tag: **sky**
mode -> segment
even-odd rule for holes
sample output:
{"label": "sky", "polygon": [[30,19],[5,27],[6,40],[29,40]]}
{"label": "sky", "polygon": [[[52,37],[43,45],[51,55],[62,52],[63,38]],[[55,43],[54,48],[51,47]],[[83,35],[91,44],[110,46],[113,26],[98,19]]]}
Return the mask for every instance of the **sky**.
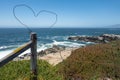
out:
{"label": "sky", "polygon": [[[100,27],[117,24],[120,24],[120,0],[0,0],[0,27],[25,27],[14,17],[13,12],[13,8],[17,5],[24,4],[32,8],[36,15],[39,11],[44,10],[51,11],[57,14],[57,23],[53,26],[57,28],[58,27]],[[26,25],[30,27],[49,27],[55,22],[56,16],[53,14],[45,12],[40,13],[37,17],[35,17],[32,11],[28,8],[24,6],[20,6],[16,8],[15,9],[15,14],[20,21]]]}

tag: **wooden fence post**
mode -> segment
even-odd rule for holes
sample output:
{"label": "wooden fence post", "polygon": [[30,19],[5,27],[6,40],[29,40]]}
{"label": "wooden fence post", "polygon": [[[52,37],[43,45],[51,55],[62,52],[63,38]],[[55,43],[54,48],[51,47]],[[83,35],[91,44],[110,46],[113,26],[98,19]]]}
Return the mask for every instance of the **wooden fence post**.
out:
{"label": "wooden fence post", "polygon": [[36,33],[31,33],[31,39],[32,43],[31,48],[31,75],[32,73],[31,79],[33,80],[37,80],[37,37]]}

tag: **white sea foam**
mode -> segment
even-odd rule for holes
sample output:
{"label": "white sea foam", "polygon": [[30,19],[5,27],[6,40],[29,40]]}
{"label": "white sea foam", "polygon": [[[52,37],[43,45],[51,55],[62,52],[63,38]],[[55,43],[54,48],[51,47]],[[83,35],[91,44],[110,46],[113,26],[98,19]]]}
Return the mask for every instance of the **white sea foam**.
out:
{"label": "white sea foam", "polygon": [[9,54],[13,51],[11,50],[8,50],[4,51],[0,51],[0,59]]}
{"label": "white sea foam", "polygon": [[[75,43],[77,42],[64,41],[59,41],[53,40],[53,42],[51,43],[44,44],[38,45],[41,43],[38,43],[37,53],[38,52],[42,50],[46,50],[44,49],[50,48],[54,45],[62,46],[71,47],[78,47],[85,46],[85,44]],[[0,59],[7,55],[11,53],[15,48],[14,49],[2,51],[0,51]],[[30,49],[27,50],[21,54],[20,53],[19,57],[24,55],[25,54],[29,54],[30,53]],[[1,48],[2,48],[2,47],[1,46]]]}
{"label": "white sea foam", "polygon": [[78,47],[85,46],[85,44],[75,43],[75,42],[63,41],[58,41],[54,40],[53,45],[60,45],[68,47]]}
{"label": "white sea foam", "polygon": [[8,47],[6,46],[2,46],[1,45],[0,50],[2,49],[6,49]]}
{"label": "white sea foam", "polygon": [[1,50],[11,48],[14,46],[1,46],[0,49]]}

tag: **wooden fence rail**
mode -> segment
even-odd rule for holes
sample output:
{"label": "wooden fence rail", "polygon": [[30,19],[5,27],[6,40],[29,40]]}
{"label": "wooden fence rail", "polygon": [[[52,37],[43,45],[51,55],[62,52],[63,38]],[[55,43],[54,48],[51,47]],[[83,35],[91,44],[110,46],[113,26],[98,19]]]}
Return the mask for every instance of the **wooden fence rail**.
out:
{"label": "wooden fence rail", "polygon": [[11,53],[7,55],[1,59],[0,60],[0,67],[1,67],[6,64],[10,61],[12,60],[19,55],[25,51],[30,48],[31,50],[31,64],[30,62],[31,66],[30,64],[31,72],[33,77],[30,79],[35,80],[37,80],[37,37],[36,33],[31,33],[31,38],[30,36],[31,40],[29,42],[22,46],[16,49]]}

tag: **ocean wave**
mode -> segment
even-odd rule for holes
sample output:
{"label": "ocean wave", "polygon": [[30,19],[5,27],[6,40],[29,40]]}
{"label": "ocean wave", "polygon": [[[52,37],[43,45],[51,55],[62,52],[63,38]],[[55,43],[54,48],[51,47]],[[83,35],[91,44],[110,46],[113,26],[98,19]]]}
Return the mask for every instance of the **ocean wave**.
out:
{"label": "ocean wave", "polygon": [[[37,52],[42,51],[40,50],[44,50],[48,48],[52,48],[54,44],[55,45],[59,46],[72,47],[78,47],[87,46],[85,45],[92,43],[90,42],[85,43],[81,43],[66,41],[61,41],[53,40],[53,42],[44,44],[42,43],[38,43],[37,48]],[[4,46],[0,47],[0,49],[7,49],[5,51],[1,51],[0,54],[0,58],[4,57],[5,56],[11,52],[17,47],[15,46],[17,46],[19,45],[14,46],[16,45],[11,45],[13,46]],[[30,49],[27,50],[21,54],[20,53],[19,57],[24,55],[25,54],[29,54],[30,53]],[[10,50],[9,51],[8,47],[15,47],[13,48]]]}
{"label": "ocean wave", "polygon": [[38,39],[42,40],[40,39],[47,40],[67,40],[68,36],[48,36],[40,37],[39,35]]}
{"label": "ocean wave", "polygon": [[1,45],[0,50],[8,48],[7,46],[2,46]]}
{"label": "ocean wave", "polygon": [[[14,49],[10,49],[12,50],[1,51],[0,54],[0,59],[6,56],[14,51]],[[30,53],[30,49],[27,50],[21,54],[17,56],[19,57],[24,55],[25,54],[29,54]]]}
{"label": "ocean wave", "polygon": [[38,51],[44,50],[48,48],[52,48],[54,44],[55,45],[59,46],[72,47],[79,47],[86,46],[86,44],[74,42],[66,41],[61,41],[53,40],[53,42],[52,43],[48,43],[44,44],[38,43]]}
{"label": "ocean wave", "polygon": [[85,44],[73,42],[67,41],[58,41],[54,40],[53,44],[55,45],[59,45],[67,47],[78,47],[85,46]]}
{"label": "ocean wave", "polygon": [[5,50],[3,51],[14,49],[20,46],[22,45],[20,44],[26,44],[24,43],[19,43],[16,45],[11,44],[7,46],[0,46],[0,51],[2,51]]}
{"label": "ocean wave", "polygon": [[11,46],[1,46],[0,48],[0,52],[2,50],[11,49],[15,47],[14,45],[9,45]]}

